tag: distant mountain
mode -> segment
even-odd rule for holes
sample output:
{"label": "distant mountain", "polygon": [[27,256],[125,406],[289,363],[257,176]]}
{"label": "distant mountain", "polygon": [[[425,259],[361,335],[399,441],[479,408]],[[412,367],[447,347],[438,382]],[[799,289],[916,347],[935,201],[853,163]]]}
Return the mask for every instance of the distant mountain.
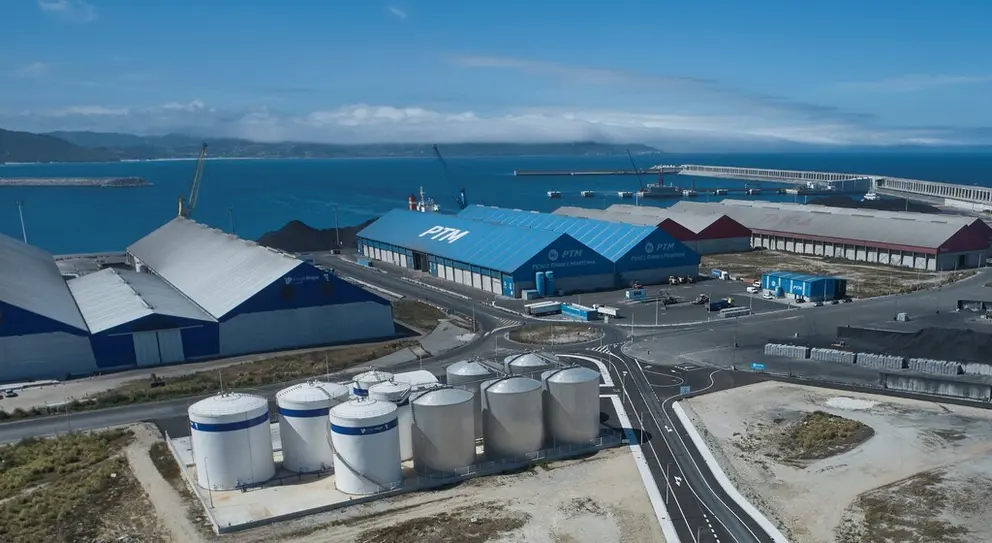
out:
{"label": "distant mountain", "polygon": [[[284,142],[268,143],[228,138],[208,139],[210,157],[277,158],[396,157],[432,157],[433,152],[431,144],[355,144],[349,145],[297,142]],[[169,134],[162,136],[136,136],[131,134],[63,131],[48,134],[80,146],[95,149],[104,149],[122,160],[177,158],[192,158],[198,155],[203,139],[179,134]],[[440,145],[445,157],[463,156],[580,155],[584,156],[607,155],[623,155],[628,148],[633,154],[657,154],[660,150],[641,144],[622,145],[593,142],[572,142],[568,143],[453,143]]]}
{"label": "distant mountain", "polygon": [[117,161],[116,155],[104,149],[80,146],[54,136],[4,130],[0,128],[0,163],[33,162],[94,162]]}

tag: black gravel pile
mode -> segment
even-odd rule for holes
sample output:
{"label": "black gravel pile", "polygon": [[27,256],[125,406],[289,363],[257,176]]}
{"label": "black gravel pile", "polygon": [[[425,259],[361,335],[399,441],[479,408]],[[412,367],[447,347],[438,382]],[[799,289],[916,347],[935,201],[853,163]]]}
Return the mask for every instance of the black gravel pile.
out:
{"label": "black gravel pile", "polygon": [[964,362],[992,363],[992,335],[968,329],[925,328],[913,333],[873,330],[861,328],[839,327],[837,335],[848,343],[850,350],[861,350],[910,357],[926,358]]}
{"label": "black gravel pile", "polygon": [[[315,251],[325,251],[335,248],[336,240],[336,233],[335,228],[317,229],[297,220],[293,220],[278,230],[263,234],[258,240],[259,244],[292,253]],[[341,243],[341,248],[354,248],[356,244],[356,234],[374,221],[376,219],[370,219],[356,226],[341,227],[338,233]]]}
{"label": "black gravel pile", "polygon": [[938,208],[924,203],[910,202],[907,204],[904,200],[890,199],[885,198],[872,201],[861,201],[842,195],[821,197],[810,199],[807,204],[847,208],[876,210],[889,211],[906,211],[922,213],[931,213],[936,214],[941,212]]}

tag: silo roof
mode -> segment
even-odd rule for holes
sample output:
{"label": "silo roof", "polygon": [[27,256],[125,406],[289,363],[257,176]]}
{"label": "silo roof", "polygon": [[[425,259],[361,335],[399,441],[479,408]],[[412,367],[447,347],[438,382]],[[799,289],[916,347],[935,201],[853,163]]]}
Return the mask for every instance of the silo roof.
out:
{"label": "silo roof", "polygon": [[541,388],[541,383],[536,380],[530,378],[518,376],[484,382],[481,389],[486,392],[505,393],[517,393],[534,391]]}
{"label": "silo roof", "polygon": [[438,406],[458,404],[464,403],[473,400],[473,394],[466,390],[458,388],[447,387],[445,388],[439,388],[427,391],[417,397],[412,403],[424,406]]}
{"label": "silo roof", "polygon": [[211,417],[243,413],[263,407],[268,408],[268,401],[260,396],[234,392],[209,397],[192,404],[189,408],[189,414],[204,417]]}
{"label": "silo roof", "polygon": [[548,376],[548,380],[558,383],[580,383],[592,381],[598,382],[601,377],[600,373],[589,368],[581,366],[574,366],[559,370],[553,371],[552,375]]}

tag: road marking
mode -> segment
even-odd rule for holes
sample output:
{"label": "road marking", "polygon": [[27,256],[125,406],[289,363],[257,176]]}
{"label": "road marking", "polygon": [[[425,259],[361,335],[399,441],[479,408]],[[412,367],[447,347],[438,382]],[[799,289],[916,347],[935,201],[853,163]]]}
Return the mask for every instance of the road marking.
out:
{"label": "road marking", "polygon": [[[682,478],[678,476],[674,476],[673,478],[676,485],[676,486],[681,487],[682,479]],[[707,522],[709,522],[708,519]]]}
{"label": "road marking", "polygon": [[558,357],[573,358],[589,362],[594,363],[599,370],[603,381],[600,387],[614,387],[615,385],[613,380],[606,365],[601,361],[592,357],[570,354],[559,354]]}

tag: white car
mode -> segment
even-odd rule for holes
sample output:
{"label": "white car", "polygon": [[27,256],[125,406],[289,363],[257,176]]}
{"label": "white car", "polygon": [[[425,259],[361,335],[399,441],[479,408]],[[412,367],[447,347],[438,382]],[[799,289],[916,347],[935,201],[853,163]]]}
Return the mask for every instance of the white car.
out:
{"label": "white car", "polygon": [[760,288],[755,286],[749,286],[746,288],[746,292],[752,294],[760,292]]}
{"label": "white car", "polygon": [[775,297],[774,296],[771,291],[766,291],[762,293],[762,298],[767,299],[772,299]]}
{"label": "white car", "polygon": [[753,282],[753,286],[756,287],[760,288],[762,285],[760,280],[756,280]]}

